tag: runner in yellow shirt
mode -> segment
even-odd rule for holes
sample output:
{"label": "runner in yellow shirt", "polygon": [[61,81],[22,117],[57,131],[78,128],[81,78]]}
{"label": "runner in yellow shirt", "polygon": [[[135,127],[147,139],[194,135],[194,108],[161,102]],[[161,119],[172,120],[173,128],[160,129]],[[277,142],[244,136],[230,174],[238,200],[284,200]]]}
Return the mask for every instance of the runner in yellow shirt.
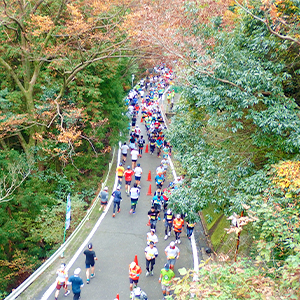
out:
{"label": "runner in yellow shirt", "polygon": [[116,171],[118,178],[118,185],[120,185],[121,187],[122,183],[123,175],[125,170],[123,166],[122,167],[122,163],[120,163],[116,170]]}

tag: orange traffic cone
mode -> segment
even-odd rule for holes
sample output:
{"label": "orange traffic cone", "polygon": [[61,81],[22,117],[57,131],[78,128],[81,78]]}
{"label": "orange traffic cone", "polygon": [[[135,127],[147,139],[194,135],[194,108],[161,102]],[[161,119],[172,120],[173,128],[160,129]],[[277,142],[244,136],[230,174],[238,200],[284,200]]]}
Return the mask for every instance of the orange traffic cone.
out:
{"label": "orange traffic cone", "polygon": [[146,226],[150,226],[150,219],[149,219],[147,224],[146,225]]}
{"label": "orange traffic cone", "polygon": [[147,182],[148,181],[152,182],[150,181],[152,181],[151,176],[151,171],[149,171],[148,176]]}
{"label": "orange traffic cone", "polygon": [[143,119],[142,116],[140,122],[143,123]]}
{"label": "orange traffic cone", "polygon": [[118,293],[115,299],[115,300],[119,300],[120,298],[119,299],[119,295]]}
{"label": "orange traffic cone", "polygon": [[137,255],[135,255],[134,261],[138,266],[138,260]]}
{"label": "orange traffic cone", "polygon": [[148,145],[148,143],[146,146],[145,153],[149,153],[149,150],[148,147],[149,149]]}
{"label": "orange traffic cone", "polygon": [[153,196],[152,191],[151,185],[150,183],[147,195],[149,196]]}

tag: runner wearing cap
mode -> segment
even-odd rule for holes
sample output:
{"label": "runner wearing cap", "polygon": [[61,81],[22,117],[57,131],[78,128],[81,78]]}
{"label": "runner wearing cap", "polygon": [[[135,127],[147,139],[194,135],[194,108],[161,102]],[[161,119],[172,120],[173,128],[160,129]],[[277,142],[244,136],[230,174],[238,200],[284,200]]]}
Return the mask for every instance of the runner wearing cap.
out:
{"label": "runner wearing cap", "polygon": [[125,170],[123,166],[122,167],[122,163],[119,163],[119,165],[116,170],[116,171],[118,178],[118,185],[120,185],[121,187],[122,183],[123,175]]}
{"label": "runner wearing cap", "polygon": [[165,249],[165,253],[167,257],[168,262],[170,267],[170,269],[174,270],[174,267],[177,259],[179,259],[180,253],[180,251],[178,247],[176,246],[174,241],[172,241],[169,246],[168,245]]}
{"label": "runner wearing cap", "polygon": [[129,266],[129,271],[130,291],[134,290],[133,289],[133,285],[135,285],[135,287],[138,283],[140,275],[142,272],[141,268],[135,263],[137,262],[132,262]]}
{"label": "runner wearing cap", "polygon": [[63,262],[58,270],[57,270],[56,274],[57,274],[56,282],[57,286],[56,284],[55,300],[57,300],[61,287],[63,287],[65,291],[65,296],[69,295],[70,291],[68,289],[67,284],[68,278],[68,274],[66,270],[65,271],[66,266]]}
{"label": "runner wearing cap", "polygon": [[158,251],[156,247],[154,247],[154,242],[152,241],[150,241],[149,246],[146,247],[144,251],[145,252],[146,262],[146,271],[147,269],[146,276],[150,275],[153,276],[153,268],[155,264],[155,259],[158,255]]}
{"label": "runner wearing cap", "polygon": [[104,209],[105,211],[107,205],[108,199],[108,187],[105,187],[103,191],[100,192],[99,197],[101,199],[100,201],[101,205],[99,209],[99,212],[102,208],[104,212]]}
{"label": "runner wearing cap", "polygon": [[[98,260],[94,251],[93,252],[93,247],[91,243],[88,245],[88,249],[85,250],[83,254],[86,256],[85,262],[86,266],[86,272],[87,284],[89,284],[90,278],[91,278],[95,277],[94,268],[95,260]],[[91,277],[90,274],[90,268],[91,270]]]}
{"label": "runner wearing cap", "polygon": [[128,196],[129,196],[130,187],[132,179],[133,174],[134,176],[134,171],[130,169],[130,166],[127,166],[127,170],[124,172],[125,182],[125,190]]}
{"label": "runner wearing cap", "polygon": [[112,194],[112,195],[114,198],[113,214],[112,217],[115,217],[115,212],[117,207],[117,212],[120,213],[120,203],[122,199],[120,188],[120,186],[117,186],[117,188]]}
{"label": "runner wearing cap", "polygon": [[80,298],[81,288],[82,287],[84,286],[83,280],[79,277],[81,270],[82,269],[78,268],[74,270],[74,275],[69,278],[67,283],[68,285],[72,285],[72,290],[74,295],[73,300],[77,300]]}
{"label": "runner wearing cap", "polygon": [[163,223],[164,221],[165,229],[165,238],[164,238],[165,240],[169,238],[168,237],[172,234],[171,233],[173,222],[174,216],[171,210],[172,209],[167,209],[169,210],[165,211],[164,216]]}
{"label": "runner wearing cap", "polygon": [[165,268],[161,269],[159,280],[159,283],[161,283],[162,292],[164,297],[167,295],[170,295],[170,286],[172,282],[172,280],[175,276],[175,275],[173,271],[170,267],[168,263],[163,267]]}

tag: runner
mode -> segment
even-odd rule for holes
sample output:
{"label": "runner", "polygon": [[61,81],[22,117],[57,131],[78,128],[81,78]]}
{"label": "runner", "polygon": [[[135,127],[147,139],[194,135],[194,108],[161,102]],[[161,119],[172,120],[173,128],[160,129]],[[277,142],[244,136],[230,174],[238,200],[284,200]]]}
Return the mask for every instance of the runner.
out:
{"label": "runner", "polygon": [[161,269],[159,280],[159,283],[161,283],[161,287],[164,298],[166,295],[170,295],[170,286],[172,282],[172,280],[175,276],[175,274],[171,268],[170,270],[170,267],[168,263],[163,267],[165,268]]}
{"label": "runner", "polygon": [[164,173],[158,173],[155,177],[155,179],[156,185],[158,189],[161,189],[163,184],[165,180],[165,178],[163,174]]}
{"label": "runner", "polygon": [[[85,250],[83,254],[86,256],[85,262],[86,266],[86,272],[87,284],[89,284],[90,280],[90,278],[94,278],[95,276],[94,268],[95,262],[95,260],[98,260],[94,251],[93,252],[93,247],[91,243],[90,243],[87,250]],[[90,272],[90,268],[91,270],[91,275]]]}
{"label": "runner", "polygon": [[130,291],[134,290],[133,289],[133,285],[137,286],[139,279],[140,275],[142,272],[141,268],[134,262],[132,262],[129,266],[129,271]]}
{"label": "runner", "polygon": [[134,169],[135,177],[135,183],[136,183],[138,188],[141,188],[140,184],[142,172],[143,172],[141,166],[140,168],[140,163],[138,163],[136,168]]}
{"label": "runner", "polygon": [[116,206],[117,207],[117,211],[119,214],[121,210],[120,209],[120,203],[122,199],[121,193],[120,190],[120,186],[117,186],[117,188],[112,194],[112,195],[114,198],[113,214],[112,217],[115,217]]}
{"label": "runner", "polygon": [[62,263],[60,267],[57,271],[56,273],[57,275],[56,281],[56,285],[55,300],[57,300],[61,287],[63,287],[65,291],[65,293],[64,295],[66,296],[70,294],[70,290],[69,292],[67,285],[68,279],[68,274],[66,270],[65,271],[66,265],[67,264]]}
{"label": "runner", "polygon": [[150,227],[151,229],[155,229],[156,231],[156,226],[158,218],[158,217],[160,213],[158,210],[157,211],[153,205],[150,210],[149,212],[148,210],[148,217],[150,221]]}
{"label": "runner", "polygon": [[77,300],[80,298],[81,288],[82,287],[84,286],[83,280],[79,277],[81,270],[80,268],[76,268],[74,271],[74,275],[69,278],[67,283],[68,285],[72,285],[72,290],[74,295],[73,300]]}
{"label": "runner", "polygon": [[123,160],[123,163],[127,162],[126,161],[128,150],[129,148],[127,144],[126,143],[125,141],[124,143],[121,147],[122,156]]}
{"label": "runner", "polygon": [[154,242],[152,241],[151,240],[149,246],[146,247],[144,251],[145,252],[146,262],[146,271],[147,269],[146,276],[150,275],[153,276],[153,270],[155,263],[155,259],[158,255],[158,251],[156,247],[154,247]]}
{"label": "runner", "polygon": [[147,245],[150,245],[150,242],[153,242],[155,246],[158,242],[158,238],[156,234],[155,233],[156,230],[154,229],[150,229],[150,232],[147,233]]}
{"label": "runner", "polygon": [[133,170],[136,166],[136,163],[138,158],[139,152],[135,147],[134,150],[133,148],[131,152],[132,162],[132,168]]}
{"label": "runner", "polygon": [[165,225],[165,238],[163,239],[167,240],[169,236],[170,237],[173,224],[174,215],[173,214],[170,208],[164,213],[164,217],[163,221]]}
{"label": "runner", "polygon": [[104,212],[105,210],[107,205],[108,199],[108,187],[105,187],[103,191],[100,192],[99,196],[101,200],[101,205],[99,209],[99,212],[102,208]]}
{"label": "runner", "polygon": [[190,240],[193,233],[194,227],[195,229],[196,222],[192,221],[188,221],[187,219],[186,224],[187,236]]}
{"label": "runner", "polygon": [[134,171],[130,169],[130,166],[127,166],[127,170],[124,172],[125,182],[125,190],[127,194],[127,196],[129,196],[131,181],[132,181],[132,177],[134,173]]}
{"label": "runner", "polygon": [[139,152],[139,156],[141,159],[143,152],[142,154],[144,146],[145,142],[144,137],[143,139],[143,135],[141,135],[141,137],[138,141]]}
{"label": "runner", "polygon": [[156,140],[153,135],[151,135],[149,140],[150,144],[150,154],[153,155],[155,149],[156,141]]}
{"label": "runner", "polygon": [[142,290],[141,289],[140,287],[135,287],[131,293],[130,295],[130,299],[135,300],[148,300],[147,294]]}
{"label": "runner", "polygon": [[176,237],[175,243],[181,244],[179,243],[181,243],[180,239],[180,235],[184,226],[184,220],[182,219],[180,214],[177,214],[175,219],[173,221],[173,228],[175,235],[175,239]]}
{"label": "runner", "polygon": [[165,253],[167,257],[168,263],[170,267],[170,269],[174,271],[174,267],[177,259],[179,259],[180,253],[180,251],[178,247],[176,246],[174,241],[172,241],[165,249]]}
{"label": "runner", "polygon": [[[161,210],[161,205],[162,199],[161,194],[159,189],[154,196],[152,200],[152,204],[154,207],[154,209],[160,212]],[[160,218],[158,214],[158,219],[160,222]]]}
{"label": "runner", "polygon": [[123,166],[122,167],[122,163],[119,163],[119,165],[116,170],[116,171],[118,178],[118,185],[122,186],[122,182],[123,176],[125,170]]}
{"label": "runner", "polygon": [[131,208],[129,213],[131,214],[131,213],[135,214],[136,207],[140,193],[140,189],[138,188],[136,183],[133,184],[135,185],[131,188],[130,192],[131,200]]}

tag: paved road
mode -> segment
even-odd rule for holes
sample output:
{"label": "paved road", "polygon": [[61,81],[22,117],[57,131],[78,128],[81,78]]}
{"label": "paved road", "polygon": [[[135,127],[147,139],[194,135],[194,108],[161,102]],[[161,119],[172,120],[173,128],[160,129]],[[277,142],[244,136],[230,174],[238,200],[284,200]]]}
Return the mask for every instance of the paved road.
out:
{"label": "paved road", "polygon": [[[85,285],[82,289],[81,300],[112,300],[119,294],[120,300],[129,299],[129,290],[128,267],[137,254],[139,263],[143,271],[138,285],[148,294],[148,299],[153,300],[162,299],[162,295],[158,279],[160,271],[166,262],[166,257],[164,251],[165,247],[175,238],[173,234],[166,242],[164,239],[164,226],[162,221],[158,222],[157,229],[157,234],[159,241],[157,248],[159,253],[154,270],[154,276],[145,277],[146,272],[144,250],[146,246],[146,235],[150,228],[146,225],[148,220],[147,213],[151,205],[151,196],[146,196],[151,183],[153,193],[155,189],[155,171],[161,160],[154,155],[153,156],[149,153],[144,155],[138,161],[141,165],[143,172],[141,183],[141,195],[137,207],[137,212],[133,215],[129,215],[130,205],[130,198],[126,196],[123,183],[122,192],[121,212],[116,214],[116,218],[112,218],[112,206],[93,237],[90,242],[92,242],[98,259],[95,265],[95,278],[93,278],[88,286],[85,280],[85,257],[82,253],[73,265],[68,274],[72,275],[75,268],[79,267],[82,269],[81,276],[84,279]],[[181,253],[180,257],[175,266],[175,274],[179,276],[178,268],[184,267],[189,268],[193,268],[193,259],[191,245],[190,241],[186,237],[185,229],[181,237],[182,242],[179,246]],[[146,137],[145,127],[140,122],[140,116],[137,124],[141,127],[143,136]],[[72,299],[72,294],[65,298],[62,290],[58,299]],[[206,238],[198,235],[197,239],[202,244]],[[147,181],[149,171],[151,170],[152,182]],[[131,165],[130,157],[128,157],[128,165]],[[44,289],[37,299],[41,299]],[[53,293],[49,299],[54,299],[54,293]],[[194,232],[201,232],[198,227]],[[201,259],[201,251],[198,251]]]}

